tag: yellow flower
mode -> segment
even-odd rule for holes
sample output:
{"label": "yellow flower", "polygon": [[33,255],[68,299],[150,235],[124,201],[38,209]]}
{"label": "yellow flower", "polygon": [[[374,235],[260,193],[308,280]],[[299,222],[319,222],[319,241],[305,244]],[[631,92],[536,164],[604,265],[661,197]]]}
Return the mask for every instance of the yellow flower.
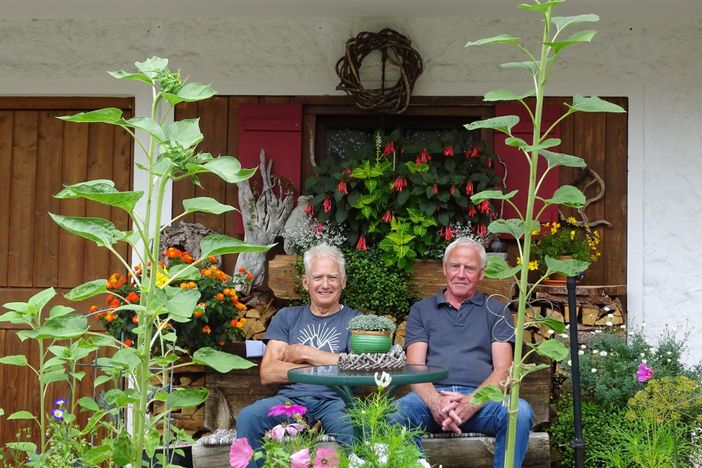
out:
{"label": "yellow flower", "polygon": [[540,229],[536,229],[531,232],[532,237],[533,236],[538,236],[540,233]]}
{"label": "yellow flower", "polygon": [[534,271],[538,269],[539,267],[539,262],[535,260],[529,262],[528,267],[529,270]]}
{"label": "yellow flower", "polygon": [[577,224],[577,220],[573,217],[571,216],[567,218],[567,222],[572,225],[576,225]]}
{"label": "yellow flower", "polygon": [[550,231],[552,235],[555,235],[560,227],[561,227],[560,223],[555,222],[551,225],[551,229]]}
{"label": "yellow flower", "polygon": [[573,230],[571,230],[570,233],[570,238],[572,241],[575,237],[576,232]]}
{"label": "yellow flower", "polygon": [[516,260],[517,265],[520,265],[522,262],[521,258],[519,255]]}
{"label": "yellow flower", "polygon": [[168,282],[169,278],[167,275],[168,272],[167,269],[163,268],[163,273],[160,268],[157,270],[156,275],[157,287],[162,288],[164,284]]}

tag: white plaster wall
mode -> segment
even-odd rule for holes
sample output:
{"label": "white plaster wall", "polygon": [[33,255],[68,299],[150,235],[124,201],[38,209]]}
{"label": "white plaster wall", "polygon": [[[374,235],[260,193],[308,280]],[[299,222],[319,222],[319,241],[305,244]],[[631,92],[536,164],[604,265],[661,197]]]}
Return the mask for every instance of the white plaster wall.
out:
{"label": "white plaster wall", "polygon": [[[343,55],[345,40],[361,31],[391,27],[409,36],[425,61],[425,70],[416,85],[415,95],[480,95],[495,87],[526,88],[525,76],[516,71],[501,70],[498,63],[522,59],[515,50],[502,46],[464,49],[465,41],[507,31],[535,42],[540,25],[528,22],[529,15],[517,19],[415,18],[283,18],[112,19],[0,20],[0,95],[136,95],[138,114],[148,110],[148,94],[137,83],[112,80],[104,72],[109,69],[130,68],[133,62],[154,55],[169,57],[173,66],[194,80],[210,82],[222,94],[264,94],[303,95],[336,94],[335,62]],[[698,17],[637,19],[605,18],[597,26],[596,44],[567,49],[555,71],[549,95],[590,94],[629,97],[629,173],[620,175],[622,183],[628,178],[629,237],[628,241],[629,311],[632,324],[639,325],[646,320],[648,331],[655,337],[666,324],[695,326],[702,294],[702,273],[697,266],[696,248],[702,226],[698,215],[702,194],[697,178],[702,169],[702,135],[698,128],[702,118],[702,94],[699,83],[702,66],[697,58],[702,38],[701,13]],[[702,361],[702,343],[692,332],[690,362]]]}

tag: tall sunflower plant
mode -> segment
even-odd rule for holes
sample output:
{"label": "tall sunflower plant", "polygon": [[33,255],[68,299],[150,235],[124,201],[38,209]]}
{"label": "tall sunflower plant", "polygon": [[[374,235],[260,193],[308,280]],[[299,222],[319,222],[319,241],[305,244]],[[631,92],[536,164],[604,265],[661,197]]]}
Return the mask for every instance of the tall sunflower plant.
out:
{"label": "tall sunflower plant", "polygon": [[[50,213],[51,218],[63,229],[109,250],[125,268],[138,290],[138,301],[123,300],[118,308],[132,311],[136,318],[136,341],[131,348],[108,334],[90,331],[86,316],[62,305],[54,306],[47,314],[42,311],[57,293],[51,288],[38,293],[26,303],[8,303],[0,320],[23,325],[28,329],[18,332],[20,340],[36,339],[39,349],[39,363],[29,362],[24,354],[0,358],[2,364],[30,367],[37,377],[40,397],[40,414],[36,416],[26,411],[15,412],[7,419],[26,420],[36,424],[39,433],[40,447],[30,443],[9,448],[25,451],[36,466],[49,466],[51,443],[46,437],[48,426],[46,389],[55,382],[68,382],[71,394],[65,411],[71,423],[79,411],[89,411],[88,423],[76,432],[78,437],[91,437],[99,428],[104,437],[73,457],[83,465],[142,466],[142,458],[159,459],[157,449],[185,435],[181,430],[163,431],[170,409],[196,407],[207,399],[207,389],[172,389],[167,380],[173,368],[185,365],[177,354],[175,325],[190,321],[201,297],[198,289],[176,287],[179,282],[198,279],[200,265],[210,257],[234,253],[267,251],[271,245],[254,245],[220,234],[210,235],[202,239],[200,259],[167,269],[160,260],[159,243],[163,227],[189,213],[222,214],[236,209],[206,196],[183,200],[183,212],[163,226],[161,222],[166,189],[174,182],[186,178],[199,185],[199,174],[212,173],[231,184],[246,180],[255,173],[255,169],[243,169],[235,157],[198,152],[197,147],[204,139],[197,118],[168,122],[167,118],[178,103],[202,101],[216,94],[207,84],[185,82],[178,73],[168,69],[168,59],[153,57],[135,64],[137,70],[108,72],[115,79],[138,81],[152,89],[151,115],[125,119],[120,108],[106,108],[59,118],[67,122],[113,124],[129,133],[146,156],[144,161],[136,163],[136,169],[145,172],[146,191],[119,191],[111,180],[91,180],[67,186],[55,196],[60,199],[83,199],[124,210],[131,219],[131,231],[121,231],[111,221],[99,218],[66,216]],[[103,403],[75,393],[86,373],[76,368],[76,363],[100,348],[109,348],[111,357],[98,359],[101,372],[94,383],[106,390]],[[253,366],[248,360],[207,347],[194,351],[191,361],[224,372]],[[65,294],[66,300],[79,302],[99,295],[113,294],[104,278],[82,284]],[[132,250],[132,263],[117,252],[116,244],[125,242]],[[161,403],[167,410],[154,417],[148,417],[148,409],[152,403]],[[114,416],[123,415],[126,408],[131,408],[131,425]],[[119,385],[120,380],[128,382],[125,388]]]}
{"label": "tall sunflower plant", "polygon": [[[483,100],[487,102],[516,101],[524,107],[533,127],[531,139],[527,141],[514,135],[512,129],[521,121],[517,115],[500,116],[466,124],[468,130],[489,129],[506,135],[506,144],[517,148],[529,167],[526,205],[520,209],[512,200],[517,193],[489,190],[477,193],[470,198],[475,205],[487,199],[503,201],[514,207],[518,214],[517,219],[496,219],[487,228],[493,235],[509,235],[516,239],[521,262],[513,267],[500,257],[491,256],[485,272],[486,276],[499,279],[514,278],[519,288],[515,333],[514,357],[508,385],[504,388],[493,386],[482,387],[473,398],[476,403],[483,403],[489,400],[507,402],[510,413],[505,467],[514,467],[514,459],[517,411],[521,381],[526,374],[543,369],[546,365],[526,364],[525,357],[534,352],[556,361],[566,358],[570,353],[564,344],[556,340],[546,340],[538,345],[527,344],[533,349],[523,354],[523,332],[526,324],[525,315],[527,300],[542,278],[532,285],[528,283],[529,264],[532,259],[532,237],[540,228],[539,218],[544,209],[554,205],[576,208],[583,207],[586,200],[584,195],[576,186],[562,185],[548,199],[539,193],[549,172],[558,167],[585,168],[587,163],[580,157],[553,151],[562,141],[550,135],[562,120],[578,112],[626,112],[623,108],[594,96],[588,97],[575,95],[570,103],[565,103],[566,111],[543,133],[542,124],[545,90],[552,68],[563,51],[573,46],[590,42],[597,33],[593,30],[585,29],[571,32],[572,28],[600,20],[596,14],[584,14],[573,16],[554,16],[554,9],[566,0],[535,1],[520,4],[519,8],[540,16],[543,21],[543,33],[538,50],[533,53],[516,37],[508,33],[468,42],[465,47],[500,44],[514,47],[525,56],[526,60],[501,64],[506,69],[516,68],[526,71],[533,85],[531,89],[521,92],[500,89],[486,93]],[[560,260],[546,255],[544,277],[556,273],[573,276],[587,269],[590,262],[576,259]],[[534,321],[560,332],[564,330],[564,324],[547,317],[540,317]],[[537,168],[542,158],[546,164],[546,170],[539,174]],[[543,202],[542,208],[536,209],[536,200]]]}

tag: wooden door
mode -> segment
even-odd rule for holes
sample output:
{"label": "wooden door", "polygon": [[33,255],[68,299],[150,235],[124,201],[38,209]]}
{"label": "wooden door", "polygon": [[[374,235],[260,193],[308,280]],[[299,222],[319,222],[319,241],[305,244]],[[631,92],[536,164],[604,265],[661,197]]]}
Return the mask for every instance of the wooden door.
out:
{"label": "wooden door", "polygon": [[[82,311],[86,306],[67,303],[60,294],[86,281],[107,277],[113,272],[123,270],[109,252],[60,229],[49,217],[49,212],[73,216],[95,216],[110,219],[120,229],[128,229],[130,220],[122,210],[80,200],[59,200],[52,197],[65,185],[91,179],[112,179],[120,190],[131,190],[133,177],[133,144],[128,134],[117,127],[103,124],[79,124],[63,122],[55,117],[105,107],[117,107],[123,110],[127,119],[133,115],[134,98],[22,97],[0,98],[0,251],[0,304],[15,301],[26,302],[34,293],[53,286],[59,293],[53,303],[64,303]],[[0,406],[6,413],[0,420],[0,445],[15,438],[15,433],[22,427],[28,426],[28,421],[7,421],[6,417],[14,411],[26,409],[38,415],[38,391],[34,376],[25,368],[0,365]],[[21,343],[17,338],[17,327],[3,322],[0,326],[0,355],[26,354],[35,363],[39,351],[29,342]],[[55,385],[49,393],[48,401],[68,395],[65,386]],[[92,372],[88,371],[81,387],[81,395],[92,394]],[[125,244],[117,248],[123,256],[129,254]]]}

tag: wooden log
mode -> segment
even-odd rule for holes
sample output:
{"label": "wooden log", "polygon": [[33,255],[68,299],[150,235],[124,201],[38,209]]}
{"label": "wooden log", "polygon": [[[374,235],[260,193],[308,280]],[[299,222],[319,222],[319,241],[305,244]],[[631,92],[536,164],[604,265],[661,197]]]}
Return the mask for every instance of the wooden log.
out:
{"label": "wooden log", "polygon": [[[495,445],[495,439],[491,437],[461,437],[459,438],[441,438],[423,439],[422,443],[427,455],[427,460],[434,466],[440,465],[444,468],[492,468]],[[543,432],[531,432],[528,449],[524,462],[521,466],[525,468],[550,468],[550,454],[548,433]]]}

